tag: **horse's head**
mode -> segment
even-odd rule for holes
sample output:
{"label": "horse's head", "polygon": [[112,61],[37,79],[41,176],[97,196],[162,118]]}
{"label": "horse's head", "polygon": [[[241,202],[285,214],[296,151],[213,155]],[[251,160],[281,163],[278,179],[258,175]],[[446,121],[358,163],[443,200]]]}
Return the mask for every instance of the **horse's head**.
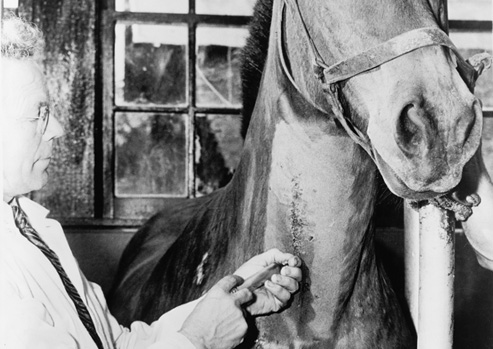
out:
{"label": "horse's head", "polygon": [[[340,119],[355,139],[359,140],[373,157],[389,188],[396,194],[404,198],[422,199],[450,191],[459,183],[464,165],[473,155],[479,146],[482,124],[481,105],[468,88],[457,68],[457,57],[448,38],[435,29],[428,31],[416,30],[422,28],[440,28],[427,0],[328,1],[286,0],[286,6],[283,16],[284,53],[289,61],[290,71],[300,90],[319,108],[333,115],[339,101],[343,115]],[[324,60],[315,71],[321,79],[307,77],[307,71],[312,71],[313,60]],[[348,61],[330,70],[329,66],[342,61]],[[423,46],[422,40],[432,42]],[[366,55],[357,56],[366,51]]]}

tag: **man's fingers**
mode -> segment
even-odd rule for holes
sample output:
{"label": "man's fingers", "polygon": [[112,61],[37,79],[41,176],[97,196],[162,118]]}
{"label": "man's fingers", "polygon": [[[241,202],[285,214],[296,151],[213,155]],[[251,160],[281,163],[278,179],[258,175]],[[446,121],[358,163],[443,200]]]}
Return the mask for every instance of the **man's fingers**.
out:
{"label": "man's fingers", "polygon": [[276,284],[284,288],[291,293],[293,293],[297,292],[299,288],[299,284],[294,278],[278,274],[272,276],[271,281]]}
{"label": "man's fingers", "polygon": [[302,272],[300,268],[296,267],[294,267],[286,266],[282,268],[280,272],[281,275],[289,277],[296,280],[296,281],[301,282],[302,278]]}
{"label": "man's fingers", "polygon": [[291,267],[301,267],[302,263],[301,259],[300,258],[296,256],[292,256],[288,261],[288,265]]}
{"label": "man's fingers", "polygon": [[266,289],[271,292],[273,296],[274,296],[279,307],[281,307],[285,306],[290,299],[291,297],[291,293],[285,288],[271,281],[266,281],[265,284]]}
{"label": "man's fingers", "polygon": [[274,247],[258,257],[262,256],[265,259],[267,264],[275,263],[295,267],[301,266],[301,262],[300,258],[289,253],[285,253]]}

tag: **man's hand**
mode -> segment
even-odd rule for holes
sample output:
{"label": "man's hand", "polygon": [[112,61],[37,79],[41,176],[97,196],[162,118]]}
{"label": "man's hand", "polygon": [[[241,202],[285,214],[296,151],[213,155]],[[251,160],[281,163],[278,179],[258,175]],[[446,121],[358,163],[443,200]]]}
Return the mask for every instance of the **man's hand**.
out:
{"label": "man's hand", "polygon": [[[278,311],[288,303],[292,294],[298,290],[301,279],[301,260],[289,253],[283,253],[276,249],[272,249],[262,254],[253,257],[239,268],[234,275],[227,276],[218,282],[197,305],[193,312],[188,316],[179,332],[185,336],[199,349],[227,349],[235,347],[242,342],[248,328],[243,312],[242,306],[253,315],[262,315]],[[230,293],[245,279],[272,263],[284,265],[280,273],[272,276],[270,281],[266,281],[264,285],[256,290],[254,294],[246,288]]]}
{"label": "man's hand", "polygon": [[180,332],[184,335],[199,349],[229,349],[235,347],[241,343],[248,327],[243,312],[241,305],[253,300],[253,294],[247,289],[240,290],[234,293],[230,293],[232,289],[242,282],[241,278],[234,275],[223,277],[216,285],[212,287],[184,322]]}
{"label": "man's hand", "polygon": [[297,257],[291,254],[282,252],[277,249],[272,249],[264,253],[256,256],[252,258],[240,267],[234,274],[240,276],[245,279],[271,264],[276,263],[283,265],[280,274],[275,274],[261,287],[254,291],[255,301],[245,308],[252,315],[263,315],[281,310],[288,303],[292,296],[299,288],[299,283],[302,278],[301,267],[301,260]]}
{"label": "man's hand", "polygon": [[460,199],[470,201],[470,195],[479,195],[481,201],[477,207],[473,207],[473,214],[466,221],[462,223],[465,234],[476,253],[479,264],[485,268],[493,271],[493,184],[484,164],[481,153],[481,146],[474,157],[465,165],[462,180],[454,194]]}

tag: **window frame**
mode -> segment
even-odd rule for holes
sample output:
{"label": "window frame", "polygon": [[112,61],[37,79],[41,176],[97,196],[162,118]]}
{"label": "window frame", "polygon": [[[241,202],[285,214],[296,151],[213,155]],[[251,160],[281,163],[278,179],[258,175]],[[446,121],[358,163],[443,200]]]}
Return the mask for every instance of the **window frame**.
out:
{"label": "window frame", "polygon": [[[477,20],[448,20],[448,29],[458,32],[467,33],[473,33],[488,32],[493,35],[493,21]],[[484,106],[483,109],[483,117],[489,118],[493,118],[493,106]],[[464,57],[466,59],[470,57]]]}
{"label": "window frame", "polygon": [[[114,132],[115,112],[150,112],[180,114],[188,114],[188,184],[188,198],[196,197],[195,182],[195,152],[194,147],[195,131],[195,121],[197,116],[210,114],[229,115],[241,115],[241,106],[235,107],[214,107],[196,106],[196,73],[194,68],[197,60],[196,49],[196,28],[200,25],[208,25],[246,27],[250,20],[251,16],[196,14],[195,9],[195,0],[189,0],[189,13],[182,13],[119,12],[115,10],[115,0],[106,0],[100,13],[101,48],[99,65],[101,72],[98,80],[102,89],[101,94],[101,112],[102,118],[95,127],[96,133],[96,157],[95,210],[95,216],[106,219],[128,221],[123,217],[128,213],[137,211],[148,212],[155,212],[167,205],[172,205],[177,198],[171,197],[116,197],[115,192],[114,174],[115,168],[114,159],[115,155]],[[115,105],[114,74],[115,23],[140,24],[177,24],[186,25],[188,29],[187,56],[187,73],[186,106],[153,106]]]}

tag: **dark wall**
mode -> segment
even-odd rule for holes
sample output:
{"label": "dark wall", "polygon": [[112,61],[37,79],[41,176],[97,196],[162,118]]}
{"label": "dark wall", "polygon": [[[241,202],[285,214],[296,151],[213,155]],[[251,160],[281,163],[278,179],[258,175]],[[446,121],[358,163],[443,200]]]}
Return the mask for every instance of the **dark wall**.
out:
{"label": "dark wall", "polygon": [[60,121],[66,132],[65,136],[56,142],[53,159],[50,168],[50,180],[47,186],[33,196],[35,200],[50,208],[52,215],[62,217],[94,217],[94,149],[95,103],[96,89],[95,80],[96,42],[95,34],[96,2],[91,0],[20,0],[19,14],[37,25],[45,35],[46,43],[44,69],[51,101],[51,113]]}
{"label": "dark wall", "polygon": [[134,234],[137,229],[120,229],[98,228],[66,228],[65,231],[68,241],[74,255],[78,261],[80,267],[90,281],[95,282],[100,285],[106,294],[111,287],[121,254],[128,242]]}

